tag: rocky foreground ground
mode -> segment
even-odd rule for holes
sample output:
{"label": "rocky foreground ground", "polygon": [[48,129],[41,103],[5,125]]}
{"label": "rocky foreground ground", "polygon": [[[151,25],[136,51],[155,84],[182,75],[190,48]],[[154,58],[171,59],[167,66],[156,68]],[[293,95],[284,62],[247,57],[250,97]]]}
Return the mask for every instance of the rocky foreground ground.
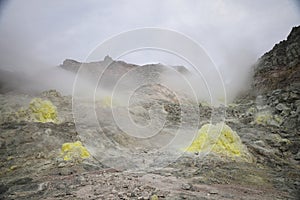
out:
{"label": "rocky foreground ground", "polygon": [[[242,102],[237,102],[221,109],[226,109],[226,122],[239,136],[254,158],[253,162],[241,162],[213,155],[209,155],[203,158],[196,153],[186,153],[174,162],[162,169],[142,170],[117,170],[101,164],[92,156],[86,159],[72,159],[67,161],[62,158],[61,153],[62,144],[81,140],[72,121],[70,97],[64,97],[53,91],[43,93],[39,97],[50,100],[58,109],[61,123],[21,121],[11,113],[27,105],[33,97],[21,95],[1,95],[1,110],[2,114],[1,123],[1,181],[0,190],[2,199],[159,199],[297,199],[299,195],[300,176],[299,125],[299,100],[300,90],[278,90],[269,95],[259,97],[259,101],[265,102],[263,105],[251,100]],[[201,122],[208,121],[212,111],[211,107],[199,104]],[[178,105],[168,106],[168,113],[170,118],[178,119]]]}

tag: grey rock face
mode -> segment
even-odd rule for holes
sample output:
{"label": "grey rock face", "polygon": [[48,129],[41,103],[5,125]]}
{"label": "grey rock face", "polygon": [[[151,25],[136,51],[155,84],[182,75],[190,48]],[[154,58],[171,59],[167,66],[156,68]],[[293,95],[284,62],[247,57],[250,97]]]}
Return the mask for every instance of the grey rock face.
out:
{"label": "grey rock face", "polygon": [[71,59],[66,59],[60,67],[68,71],[74,72],[76,73],[80,67],[82,63],[76,61]]}
{"label": "grey rock face", "polygon": [[253,87],[259,94],[263,93],[277,89],[296,88],[300,88],[300,26],[293,28],[287,39],[275,45],[273,49],[262,56],[259,60],[255,67],[254,72],[254,78]]}

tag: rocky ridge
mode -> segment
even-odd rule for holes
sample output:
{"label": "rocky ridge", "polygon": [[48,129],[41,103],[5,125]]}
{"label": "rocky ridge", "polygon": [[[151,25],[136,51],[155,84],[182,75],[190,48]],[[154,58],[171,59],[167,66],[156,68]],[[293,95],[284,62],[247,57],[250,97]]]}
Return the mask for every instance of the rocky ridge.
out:
{"label": "rocky ridge", "polygon": [[255,67],[254,72],[254,76],[253,87],[255,91],[259,94],[278,89],[300,88],[300,57],[299,59],[300,51],[300,26],[293,28],[287,39],[282,41],[274,46],[272,50],[264,54],[259,60]]}

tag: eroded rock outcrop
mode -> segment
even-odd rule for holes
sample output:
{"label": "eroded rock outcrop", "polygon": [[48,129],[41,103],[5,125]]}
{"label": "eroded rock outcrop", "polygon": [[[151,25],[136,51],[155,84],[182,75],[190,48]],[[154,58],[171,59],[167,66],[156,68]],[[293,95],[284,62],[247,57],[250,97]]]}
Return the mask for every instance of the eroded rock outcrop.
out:
{"label": "eroded rock outcrop", "polygon": [[272,50],[264,54],[259,60],[254,70],[254,78],[253,87],[258,94],[262,94],[276,89],[283,89],[300,88],[300,26],[293,28],[287,39],[282,41],[274,46]]}

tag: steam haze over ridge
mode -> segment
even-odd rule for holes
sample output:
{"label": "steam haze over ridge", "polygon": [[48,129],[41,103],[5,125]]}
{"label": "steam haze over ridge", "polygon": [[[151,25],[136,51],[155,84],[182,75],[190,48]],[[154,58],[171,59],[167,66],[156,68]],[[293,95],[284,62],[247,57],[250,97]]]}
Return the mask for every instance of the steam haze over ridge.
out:
{"label": "steam haze over ridge", "polygon": [[[84,61],[95,47],[108,38],[121,32],[144,27],[154,27],[165,28],[177,31],[190,37],[200,44],[219,68],[226,85],[227,95],[236,95],[239,90],[247,86],[251,65],[264,53],[272,48],[274,44],[286,38],[292,27],[300,23],[300,8],[296,1],[267,0],[263,1],[176,1],[169,0],[163,1],[97,1],[93,0],[87,1],[56,0],[46,1],[30,0],[26,1],[5,1],[1,4],[0,21],[0,69],[26,75],[36,83],[45,82],[45,88],[72,84],[72,78],[65,72],[60,72],[60,78],[54,73],[50,78],[48,72],[44,78],[39,71],[47,71],[52,67],[61,64],[67,57],[80,61]],[[158,52],[144,51],[125,56],[120,59],[130,63],[140,64],[160,62],[169,65],[185,65],[187,64],[174,56]]]}

